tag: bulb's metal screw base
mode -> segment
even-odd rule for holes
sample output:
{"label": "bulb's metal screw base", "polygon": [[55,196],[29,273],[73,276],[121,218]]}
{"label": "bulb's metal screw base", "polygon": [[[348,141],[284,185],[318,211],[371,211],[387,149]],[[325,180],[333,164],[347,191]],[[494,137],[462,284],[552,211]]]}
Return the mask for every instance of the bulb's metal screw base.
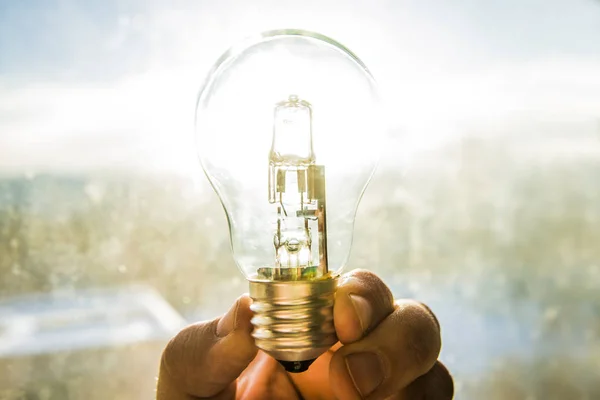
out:
{"label": "bulb's metal screw base", "polygon": [[304,372],[314,360],[337,342],[333,320],[333,306],[335,290],[337,286],[337,276],[309,281],[256,281],[250,280],[250,296],[253,300],[251,307],[254,314],[252,321],[254,328],[252,335],[257,346],[277,360],[290,372]]}

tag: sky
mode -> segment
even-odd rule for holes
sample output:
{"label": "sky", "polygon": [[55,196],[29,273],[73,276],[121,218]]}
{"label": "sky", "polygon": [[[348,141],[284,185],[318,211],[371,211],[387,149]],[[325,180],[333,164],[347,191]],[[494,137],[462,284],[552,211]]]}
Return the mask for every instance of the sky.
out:
{"label": "sky", "polygon": [[393,139],[401,136],[404,145],[433,146],[469,132],[496,132],[518,134],[559,127],[570,132],[594,130],[600,125],[600,0],[459,0],[451,2],[422,0],[278,1],[222,1],[94,0],[84,2],[71,0],[0,0],[0,171],[74,171],[99,169],[157,168],[187,172],[197,166],[193,142],[194,102],[203,79],[215,61],[231,44],[248,35],[270,29],[294,27],[317,31],[344,43],[367,64],[381,87]]}

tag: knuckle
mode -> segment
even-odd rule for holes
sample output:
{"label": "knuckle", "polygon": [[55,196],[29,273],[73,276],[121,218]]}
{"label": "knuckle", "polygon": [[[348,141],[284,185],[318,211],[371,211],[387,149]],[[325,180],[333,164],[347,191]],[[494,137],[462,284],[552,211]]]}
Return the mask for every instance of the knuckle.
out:
{"label": "knuckle", "polygon": [[180,374],[178,370],[179,363],[178,360],[180,360],[182,356],[181,351],[181,346],[178,345],[178,334],[169,341],[165,347],[162,354],[161,361],[161,371],[171,380],[180,383],[179,380]]}
{"label": "knuckle", "polygon": [[417,398],[421,398],[441,400],[451,400],[454,396],[454,384],[452,376],[443,364],[438,361],[434,365],[427,373],[418,378],[410,385],[405,393],[403,398],[410,399]]}
{"label": "knuckle", "polygon": [[430,390],[437,396],[433,398],[448,400],[452,399],[454,395],[454,382],[452,376],[449,371],[444,364],[439,361],[437,361],[432,370],[434,378],[434,383],[430,386]]}
{"label": "knuckle", "polygon": [[373,272],[369,270],[359,268],[351,271],[350,271],[348,275],[357,279],[368,282],[381,281],[381,279]]}
{"label": "knuckle", "polygon": [[436,316],[431,309],[431,308],[424,303],[420,302],[417,303],[423,308],[433,321],[439,331],[441,328],[439,321]]}
{"label": "knuckle", "polygon": [[169,341],[164,350],[161,359],[161,367],[172,380],[182,385],[186,385],[186,380],[194,366],[198,365],[199,347],[203,347],[202,339],[208,331],[216,329],[216,323],[213,321],[206,324],[197,324],[191,325],[183,329]]}
{"label": "knuckle", "polygon": [[394,309],[394,297],[391,291],[376,273],[365,269],[354,269],[344,276],[340,289],[344,292],[360,295],[368,300],[373,310],[373,314],[369,328],[365,331],[369,332],[377,326],[389,315],[393,313]]}
{"label": "knuckle", "polygon": [[355,269],[349,272],[349,277],[367,291],[371,293],[376,306],[382,306],[387,309],[393,302],[393,295],[388,287],[376,273],[365,269]]}
{"label": "knuckle", "polygon": [[432,313],[416,301],[407,301],[400,307],[403,323],[407,330],[406,332],[407,344],[416,363],[425,367],[425,372],[431,368],[435,363],[441,349],[441,341],[440,332]]}

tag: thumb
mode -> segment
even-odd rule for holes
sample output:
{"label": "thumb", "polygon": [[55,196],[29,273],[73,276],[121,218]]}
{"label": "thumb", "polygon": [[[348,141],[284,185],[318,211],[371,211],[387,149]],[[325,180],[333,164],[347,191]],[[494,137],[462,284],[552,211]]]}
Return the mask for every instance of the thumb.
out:
{"label": "thumb", "polygon": [[167,345],[162,356],[157,389],[157,400],[186,400],[198,397],[212,397],[228,389],[255,356],[257,351],[251,336],[252,326],[250,322],[252,314],[249,308],[251,301],[248,296],[244,295],[236,300],[231,308],[224,316],[211,321],[202,322],[188,326],[176,335]]}

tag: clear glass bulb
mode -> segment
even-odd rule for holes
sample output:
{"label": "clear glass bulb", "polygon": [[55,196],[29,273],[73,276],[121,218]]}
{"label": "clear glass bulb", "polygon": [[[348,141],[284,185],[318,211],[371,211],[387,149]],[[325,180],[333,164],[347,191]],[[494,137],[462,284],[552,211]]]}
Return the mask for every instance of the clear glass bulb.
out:
{"label": "clear glass bulb", "polygon": [[[250,291],[254,299],[254,336],[258,346],[269,352],[291,369],[305,369],[298,362],[325,350],[336,341],[330,314],[335,280],[346,263],[350,253],[355,215],[361,197],[377,163],[383,131],[376,85],[365,65],[345,47],[331,39],[315,33],[295,30],[269,31],[233,47],[220,58],[209,75],[199,95],[196,113],[197,145],[204,171],[221,200],[227,216],[234,260],[251,284]],[[290,304],[304,304],[304,314],[290,311]],[[285,362],[296,362],[289,367]]]}

